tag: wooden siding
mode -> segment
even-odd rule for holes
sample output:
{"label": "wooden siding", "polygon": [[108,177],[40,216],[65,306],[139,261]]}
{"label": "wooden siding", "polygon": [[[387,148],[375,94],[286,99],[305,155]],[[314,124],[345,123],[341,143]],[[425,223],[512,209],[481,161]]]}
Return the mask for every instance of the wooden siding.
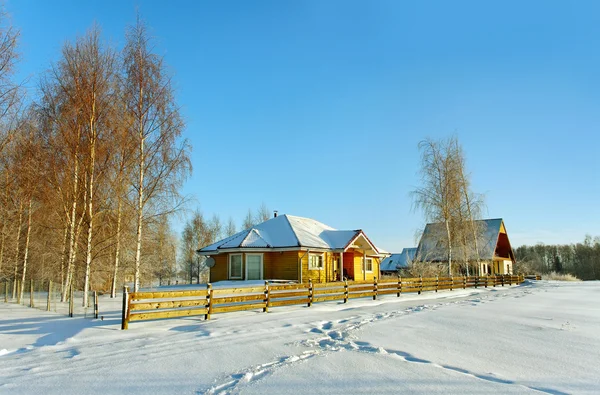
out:
{"label": "wooden siding", "polygon": [[228,254],[222,254],[212,256],[215,260],[215,266],[210,269],[210,282],[223,281],[228,279]]}
{"label": "wooden siding", "polygon": [[[336,259],[339,265],[339,253],[328,252],[324,253],[324,265],[323,269],[317,270],[308,268],[309,254],[305,251],[287,251],[283,252],[269,252],[263,253],[263,279],[292,280],[298,281],[298,263],[301,258],[302,276],[302,282],[306,283],[310,280],[316,283],[336,281],[338,274],[335,265]],[[348,277],[352,279],[359,280],[363,279],[362,269],[363,265],[362,261],[363,257],[362,252],[349,251],[344,254],[344,269],[346,269]],[[210,269],[210,282],[229,280],[229,255],[234,253],[225,253],[212,256],[215,260],[215,266]],[[380,260],[372,256],[373,262],[373,272],[367,272],[366,280],[370,281],[379,276],[379,266]],[[242,253],[242,273],[245,278],[245,273],[246,253]]]}
{"label": "wooden siding", "polygon": [[275,279],[298,280],[298,251],[287,251],[283,252],[272,252],[264,254],[264,273],[265,279]]}
{"label": "wooden siding", "polygon": [[343,254],[343,267],[345,270],[345,274],[348,278],[353,279],[354,279],[355,272],[354,257],[354,252],[352,251],[348,251]]}

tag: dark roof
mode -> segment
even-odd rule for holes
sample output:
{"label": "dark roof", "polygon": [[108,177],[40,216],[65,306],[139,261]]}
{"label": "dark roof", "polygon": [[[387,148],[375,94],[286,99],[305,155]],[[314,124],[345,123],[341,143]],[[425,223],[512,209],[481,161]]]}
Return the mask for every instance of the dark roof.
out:
{"label": "dark roof", "polygon": [[[417,256],[420,261],[447,261],[447,244],[446,228],[444,223],[428,223],[425,228],[417,249]],[[503,222],[502,218],[478,220],[474,223],[481,229],[478,241],[479,256],[483,260],[491,260],[493,259],[499,235]],[[462,249],[454,247],[453,250],[453,256],[462,257],[463,253]],[[469,259],[473,260],[476,259],[477,255],[474,249],[468,252]]]}
{"label": "dark roof", "polygon": [[402,268],[407,268],[410,262],[414,259],[417,249],[416,247],[412,248],[404,248],[401,253],[396,254],[392,254],[384,259],[380,265],[380,271],[396,271]]}

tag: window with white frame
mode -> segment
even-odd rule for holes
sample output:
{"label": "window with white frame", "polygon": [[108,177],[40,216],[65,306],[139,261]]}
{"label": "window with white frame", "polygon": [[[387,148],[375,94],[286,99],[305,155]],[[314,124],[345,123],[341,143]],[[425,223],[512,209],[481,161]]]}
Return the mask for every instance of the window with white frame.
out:
{"label": "window with white frame", "polygon": [[242,254],[230,254],[229,257],[229,278],[232,279],[242,279]]}
{"label": "window with white frame", "polygon": [[323,269],[324,261],[324,254],[309,254],[309,269],[312,270],[321,270]]}
{"label": "window with white frame", "polygon": [[372,272],[373,270],[373,259],[371,258],[366,258],[365,261],[365,271],[368,272]]}

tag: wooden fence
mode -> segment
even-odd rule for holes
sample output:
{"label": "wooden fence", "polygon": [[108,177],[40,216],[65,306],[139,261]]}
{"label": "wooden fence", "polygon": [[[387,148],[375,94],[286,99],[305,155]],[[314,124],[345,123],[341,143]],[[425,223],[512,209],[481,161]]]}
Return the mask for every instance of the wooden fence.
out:
{"label": "wooden fence", "polygon": [[213,314],[249,310],[261,310],[266,313],[273,307],[305,304],[309,307],[314,303],[339,300],[347,303],[349,299],[371,297],[376,300],[378,296],[394,294],[398,297],[404,293],[431,291],[502,286],[522,283],[525,279],[522,275],[506,275],[504,276],[461,277],[402,278],[367,281],[347,281],[324,283],[282,284],[265,282],[264,286],[229,288],[213,288],[211,284],[207,284],[207,289],[178,291],[161,291],[129,293],[126,286],[123,293],[122,330],[128,329],[129,321],[137,321],[203,315],[207,321]]}

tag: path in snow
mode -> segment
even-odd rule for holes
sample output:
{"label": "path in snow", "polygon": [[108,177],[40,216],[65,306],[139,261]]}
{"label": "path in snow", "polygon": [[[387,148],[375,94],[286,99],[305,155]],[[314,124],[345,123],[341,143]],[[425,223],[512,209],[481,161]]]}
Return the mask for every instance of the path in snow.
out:
{"label": "path in snow", "polygon": [[[309,334],[315,334],[319,336],[297,342],[296,345],[311,349],[298,354],[281,357],[276,360],[250,367],[227,376],[206,390],[201,389],[196,393],[222,395],[244,392],[244,387],[273,374],[276,370],[289,368],[293,365],[299,363],[316,356],[325,356],[329,353],[341,351],[348,351],[386,355],[397,358],[407,363],[426,364],[458,374],[467,376],[488,382],[511,385],[538,392],[560,395],[565,393],[557,390],[531,387],[518,382],[497,377],[493,375],[472,372],[462,368],[449,365],[441,365],[428,360],[419,358],[409,353],[404,351],[374,346],[367,342],[359,341],[354,333],[368,325],[385,320],[391,320],[421,311],[431,311],[445,306],[456,305],[466,305],[471,306],[491,301],[499,297],[507,296],[493,289],[488,294],[459,301],[420,305],[396,311],[374,314],[367,317],[351,317],[335,321],[321,321],[308,331]],[[521,298],[533,292],[524,285],[511,295],[512,298]]]}

